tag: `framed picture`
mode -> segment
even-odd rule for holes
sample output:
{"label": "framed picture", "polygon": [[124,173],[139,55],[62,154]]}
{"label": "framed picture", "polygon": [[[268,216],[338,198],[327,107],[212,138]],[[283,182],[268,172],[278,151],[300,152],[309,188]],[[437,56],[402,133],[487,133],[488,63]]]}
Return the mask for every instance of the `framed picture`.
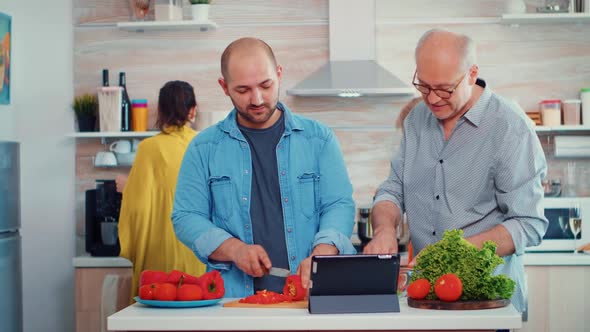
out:
{"label": "framed picture", "polygon": [[0,104],[10,104],[10,74],[11,52],[10,53],[11,45],[11,17],[8,15],[0,12]]}

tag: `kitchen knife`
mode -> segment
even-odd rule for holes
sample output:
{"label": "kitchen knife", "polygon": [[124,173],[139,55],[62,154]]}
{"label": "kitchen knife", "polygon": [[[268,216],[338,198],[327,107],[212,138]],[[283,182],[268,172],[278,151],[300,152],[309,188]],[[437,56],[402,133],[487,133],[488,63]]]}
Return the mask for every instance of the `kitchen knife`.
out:
{"label": "kitchen knife", "polygon": [[277,276],[278,277],[286,277],[290,275],[290,270],[282,268],[271,267],[271,268],[269,271],[269,275]]}

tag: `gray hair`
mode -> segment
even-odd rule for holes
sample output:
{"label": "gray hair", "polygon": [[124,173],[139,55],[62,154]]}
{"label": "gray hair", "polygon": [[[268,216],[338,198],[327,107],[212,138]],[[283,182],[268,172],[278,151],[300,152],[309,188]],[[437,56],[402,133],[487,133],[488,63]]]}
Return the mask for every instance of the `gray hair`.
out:
{"label": "gray hair", "polygon": [[[458,34],[452,33],[454,35],[457,37],[457,44],[456,44],[458,53],[462,56],[462,63],[461,70],[467,70],[476,63],[477,59],[475,42],[468,36],[463,34]],[[422,48],[424,43],[434,35],[442,33],[450,33],[449,31],[437,28],[426,31],[419,40],[415,50],[415,58],[417,62],[418,51]]]}

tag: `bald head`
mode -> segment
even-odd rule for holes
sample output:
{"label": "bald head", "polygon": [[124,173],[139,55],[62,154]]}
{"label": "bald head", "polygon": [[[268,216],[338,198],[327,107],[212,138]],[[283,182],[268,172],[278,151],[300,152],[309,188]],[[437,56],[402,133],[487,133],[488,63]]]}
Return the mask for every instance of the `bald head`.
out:
{"label": "bald head", "polygon": [[465,35],[453,33],[442,29],[433,29],[428,31],[420,38],[415,51],[415,58],[417,66],[421,60],[428,61],[434,61],[441,64],[448,65],[457,64],[459,70],[466,70],[476,63],[476,51],[475,44],[471,38]]}
{"label": "bald head", "polygon": [[256,38],[246,37],[235,40],[229,44],[224,51],[221,58],[221,72],[224,79],[229,80],[229,67],[231,59],[247,56],[257,56],[262,55],[267,57],[275,68],[277,65],[276,58],[270,46],[262,40]]}

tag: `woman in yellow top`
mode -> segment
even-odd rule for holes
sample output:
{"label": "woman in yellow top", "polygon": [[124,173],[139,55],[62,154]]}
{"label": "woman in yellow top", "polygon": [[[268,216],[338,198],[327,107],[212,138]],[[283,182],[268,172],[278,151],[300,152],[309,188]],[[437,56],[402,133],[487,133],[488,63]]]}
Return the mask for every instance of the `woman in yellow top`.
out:
{"label": "woman in yellow top", "polygon": [[168,272],[175,269],[198,276],[205,272],[205,266],[196,257],[194,253],[177,239],[172,225],[171,216],[178,173],[184,153],[196,133],[189,125],[195,120],[197,106],[193,87],[188,83],[181,81],[170,81],[162,87],[159,94],[157,125],[161,132],[155,136],[142,141],[139,145],[134,163],[124,188],[119,223],[119,237],[121,248],[120,256],[129,259],[133,265],[133,276],[131,298],[137,295],[142,270],[158,270]]}

